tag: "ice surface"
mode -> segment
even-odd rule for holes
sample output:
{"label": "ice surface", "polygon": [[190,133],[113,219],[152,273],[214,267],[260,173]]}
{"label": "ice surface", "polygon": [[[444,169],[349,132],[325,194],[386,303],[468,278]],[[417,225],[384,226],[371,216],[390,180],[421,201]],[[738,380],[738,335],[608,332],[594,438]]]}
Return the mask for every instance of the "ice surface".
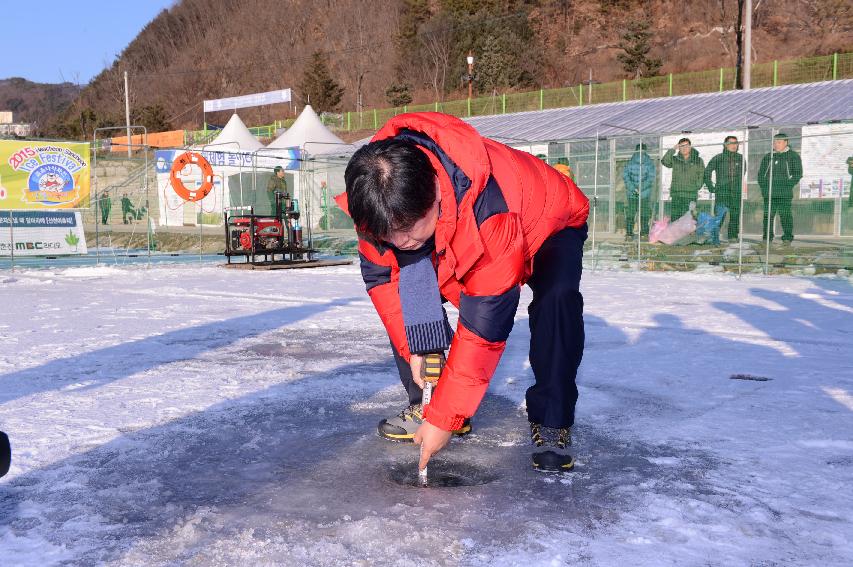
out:
{"label": "ice surface", "polygon": [[[0,428],[9,433],[15,450],[12,471],[0,483],[0,562],[4,565],[100,564],[123,565],[849,565],[853,556],[853,500],[847,496],[853,479],[853,289],[846,279],[777,277],[736,280],[724,274],[662,274],[601,272],[584,276],[587,339],[574,440],[577,469],[567,476],[534,473],[530,466],[523,392],[531,384],[525,290],[506,352],[469,437],[455,440],[429,467],[439,486],[415,489],[417,448],[384,442],[375,435],[375,423],[406,405],[383,329],[363,289],[357,266],[281,272],[237,272],[207,265],[17,271],[0,277],[4,316],[0,324]],[[767,377],[768,381],[730,380],[736,374]]]}

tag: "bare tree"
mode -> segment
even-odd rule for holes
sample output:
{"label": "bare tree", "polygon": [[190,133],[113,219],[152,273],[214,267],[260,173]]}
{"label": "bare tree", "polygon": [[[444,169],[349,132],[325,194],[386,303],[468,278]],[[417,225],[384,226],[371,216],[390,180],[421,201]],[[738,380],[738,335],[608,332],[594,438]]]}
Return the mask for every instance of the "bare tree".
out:
{"label": "bare tree", "polygon": [[793,11],[799,25],[800,30],[807,32],[819,31],[818,52],[823,51],[828,42],[836,39],[837,34],[845,34],[849,38],[849,33],[853,27],[853,7],[849,0],[799,0],[803,9]]}
{"label": "bare tree", "polygon": [[429,22],[424,24],[418,34],[418,41],[426,53],[428,65],[425,71],[428,80],[434,91],[436,100],[442,100],[446,91],[447,77],[449,69],[454,37],[452,24],[450,19],[442,16],[438,16]]}
{"label": "bare tree", "polygon": [[[743,37],[744,33],[743,24],[744,10],[745,0],[737,0],[737,19],[735,27],[736,39],[736,66],[735,89],[743,89],[743,68],[744,64],[743,43]],[[752,14],[748,14],[747,17],[751,18]],[[745,56],[750,57],[751,53]]]}

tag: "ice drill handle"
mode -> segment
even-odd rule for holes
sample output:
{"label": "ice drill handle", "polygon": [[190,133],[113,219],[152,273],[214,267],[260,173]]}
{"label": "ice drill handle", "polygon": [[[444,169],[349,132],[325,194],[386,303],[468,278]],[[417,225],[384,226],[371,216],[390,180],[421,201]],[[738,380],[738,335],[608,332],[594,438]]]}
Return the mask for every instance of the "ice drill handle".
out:
{"label": "ice drill handle", "polygon": [[422,401],[422,405],[426,405],[430,403],[433,389],[440,377],[443,369],[445,365],[446,359],[443,353],[429,353],[424,356],[424,362],[422,369],[421,377],[424,382]]}
{"label": "ice drill handle", "polygon": [[425,382],[429,382],[434,384],[438,382],[446,362],[446,359],[444,353],[429,353],[424,355],[424,363],[422,369],[421,377]]}

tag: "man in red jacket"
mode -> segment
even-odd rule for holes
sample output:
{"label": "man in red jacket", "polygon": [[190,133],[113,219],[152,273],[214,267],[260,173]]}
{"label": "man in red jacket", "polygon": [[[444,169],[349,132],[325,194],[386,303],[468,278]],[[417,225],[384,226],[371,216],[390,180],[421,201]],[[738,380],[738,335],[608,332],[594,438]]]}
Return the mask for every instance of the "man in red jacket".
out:
{"label": "man in red jacket", "polygon": [[[355,153],[345,170],[346,191],[337,201],[352,217],[359,235],[360,268],[369,294],[390,337],[401,379],[409,395],[409,408],[379,424],[379,435],[392,440],[412,440],[422,446],[422,467],[454,435],[470,431],[469,418],[475,413],[498,363],[514,321],[522,284],[530,285],[534,297],[528,308],[531,334],[530,360],[535,382],[525,395],[534,451],[533,466],[541,470],[570,470],[575,464],[568,451],[577,395],[575,379],[584,348],[583,300],[579,291],[582,251],[587,232],[588,200],[571,180],[533,156],[480,136],[471,126],[454,117],[437,113],[402,114],[389,121],[370,142]],[[425,354],[449,348],[449,358],[430,402],[422,409],[420,372]],[[441,304],[447,300],[459,309],[459,321],[454,334]]]}

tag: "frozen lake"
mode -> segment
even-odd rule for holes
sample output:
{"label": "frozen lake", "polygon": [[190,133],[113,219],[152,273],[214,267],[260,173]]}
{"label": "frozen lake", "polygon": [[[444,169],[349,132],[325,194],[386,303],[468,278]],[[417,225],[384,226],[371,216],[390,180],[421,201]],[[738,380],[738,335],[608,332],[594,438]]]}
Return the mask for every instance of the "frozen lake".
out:
{"label": "frozen lake", "polygon": [[0,483],[0,553],[3,565],[746,565],[850,565],[853,556],[853,380],[853,285],[842,279],[646,273],[605,271],[584,276],[587,342],[580,373],[575,472],[559,476],[535,473],[530,466],[523,392],[533,381],[527,358],[527,288],[507,348],[469,437],[455,441],[430,468],[431,474],[465,486],[419,489],[409,485],[415,474],[417,448],[383,441],[375,435],[376,423],[405,405],[384,331],[363,288],[357,266],[266,272],[228,271],[208,264],[30,269],[0,272],[0,428],[10,434],[14,449],[12,470]]}

